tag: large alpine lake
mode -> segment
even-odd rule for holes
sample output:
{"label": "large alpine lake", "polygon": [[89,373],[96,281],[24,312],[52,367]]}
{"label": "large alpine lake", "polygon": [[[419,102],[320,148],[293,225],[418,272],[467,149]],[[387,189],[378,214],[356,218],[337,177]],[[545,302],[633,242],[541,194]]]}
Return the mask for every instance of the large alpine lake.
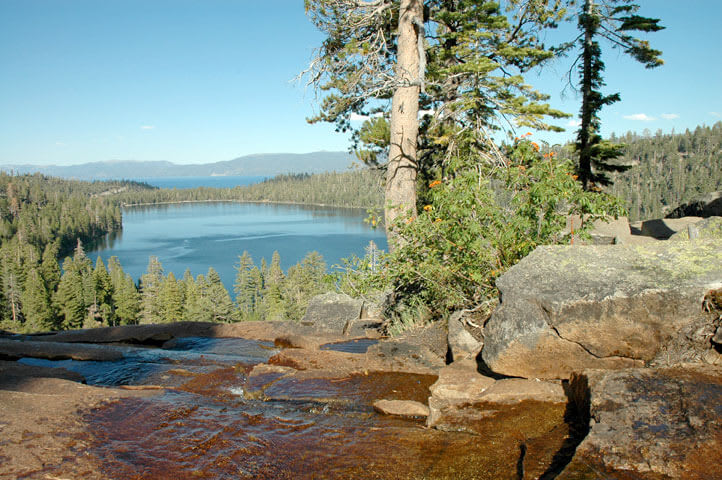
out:
{"label": "large alpine lake", "polygon": [[263,257],[269,262],[274,251],[279,251],[284,271],[301,260],[309,251],[317,251],[322,255],[329,267],[352,255],[363,256],[366,246],[373,240],[379,248],[386,250],[387,245],[384,230],[373,230],[364,222],[365,210],[257,203],[213,202],[209,203],[188,203],[125,208],[123,212],[123,232],[108,235],[99,245],[88,246],[88,256],[94,260],[99,254],[105,262],[111,256],[118,257],[124,270],[137,280],[146,270],[150,256],[158,256],[166,274],[172,272],[179,279],[188,268],[193,275],[205,274],[210,266],[218,271],[226,287],[231,293],[238,257],[246,249],[259,267]]}

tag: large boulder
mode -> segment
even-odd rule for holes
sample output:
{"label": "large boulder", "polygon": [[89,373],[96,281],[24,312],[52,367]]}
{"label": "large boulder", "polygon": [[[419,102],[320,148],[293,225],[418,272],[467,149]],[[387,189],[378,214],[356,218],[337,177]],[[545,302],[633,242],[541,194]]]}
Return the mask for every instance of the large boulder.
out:
{"label": "large boulder", "polygon": [[722,191],[712,192],[702,197],[680,206],[675,209],[668,214],[666,218],[679,218],[687,216],[709,217],[712,216],[722,216]]}
{"label": "large boulder", "polygon": [[690,240],[690,233],[693,240],[702,239],[718,240],[718,242],[722,242],[722,216],[715,216],[713,217],[706,218],[690,226],[686,229],[679,231],[671,236],[668,240],[675,241],[681,241]]}
{"label": "large boulder", "polygon": [[475,358],[481,350],[483,345],[480,328],[475,328],[478,332],[476,337],[471,333],[472,327],[467,324],[465,312],[460,311],[452,314],[448,320],[448,333],[447,337],[448,349],[452,361],[462,360],[468,358]]}
{"label": "large boulder", "polygon": [[305,314],[301,322],[302,325],[312,326],[318,331],[324,332],[347,333],[353,322],[360,319],[363,305],[363,300],[354,299],[345,294],[327,293],[312,298]]}
{"label": "large boulder", "polygon": [[558,479],[599,478],[602,471],[604,478],[637,478],[641,479],[676,478],[700,479],[719,478],[719,465],[722,442],[722,368],[696,365],[684,365],[679,368],[647,369],[631,369],[620,371],[590,370],[572,378],[570,389],[572,402],[588,414],[590,431],[576,450],[576,455]]}
{"label": "large boulder", "polygon": [[643,366],[646,362],[661,365],[689,361],[699,361],[708,356],[715,327],[703,308],[703,299],[708,291],[722,286],[722,245],[719,241],[700,240],[693,242],[662,242],[645,245],[583,246],[541,246],[496,281],[500,296],[500,304],[485,327],[482,357],[491,370],[505,375],[545,379],[566,379],[574,372],[589,368],[613,369]]}
{"label": "large boulder", "polygon": [[634,234],[653,238],[659,240],[667,240],[675,234],[679,232],[686,231],[693,226],[702,220],[702,217],[690,216],[689,217],[656,219],[647,220],[634,223],[631,227]]}
{"label": "large boulder", "polygon": [[530,402],[565,404],[567,400],[561,384],[541,381],[516,378],[496,379],[480,374],[475,359],[466,359],[453,362],[440,370],[438,379],[430,388],[431,395],[428,400],[429,410],[427,426],[445,430],[462,430],[472,432],[476,430],[470,425],[497,414],[507,406]]}

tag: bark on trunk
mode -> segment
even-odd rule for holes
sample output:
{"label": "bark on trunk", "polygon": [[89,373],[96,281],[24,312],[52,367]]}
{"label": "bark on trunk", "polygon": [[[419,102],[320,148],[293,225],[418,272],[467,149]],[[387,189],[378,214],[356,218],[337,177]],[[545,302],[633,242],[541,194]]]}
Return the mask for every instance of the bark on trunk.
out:
{"label": "bark on trunk", "polygon": [[398,34],[398,55],[396,69],[397,78],[403,82],[403,86],[397,88],[392,99],[392,106],[390,130],[390,145],[385,194],[386,205],[385,212],[386,229],[390,250],[396,246],[398,239],[392,228],[398,216],[416,216],[416,182],[418,166],[417,159],[417,149],[419,97],[422,72],[419,67],[420,58],[418,44],[417,28],[415,24],[423,21],[423,2],[419,0],[401,0]]}

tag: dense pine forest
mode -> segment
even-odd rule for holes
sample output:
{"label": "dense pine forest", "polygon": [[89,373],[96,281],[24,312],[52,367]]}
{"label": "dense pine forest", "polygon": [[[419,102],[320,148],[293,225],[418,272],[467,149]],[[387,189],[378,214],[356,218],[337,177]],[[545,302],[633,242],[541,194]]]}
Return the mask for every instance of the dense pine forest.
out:
{"label": "dense pine forest", "polygon": [[[613,184],[605,189],[610,193],[620,198],[628,210],[630,221],[662,218],[679,205],[687,203],[707,193],[722,190],[722,121],[710,126],[699,126],[692,131],[687,130],[683,133],[664,134],[660,131],[653,134],[647,131],[640,135],[631,131],[619,137],[612,134],[609,141],[623,145],[623,155],[615,162],[633,166],[625,172],[610,174]],[[573,159],[573,145],[567,145],[558,152],[563,157]]]}
{"label": "dense pine forest", "polygon": [[299,319],[310,297],[327,288],[326,264],[315,251],[284,273],[280,266],[280,256],[276,253],[268,264],[263,258],[258,268],[245,251],[239,258],[235,303],[214,269],[194,278],[187,272],[182,279],[176,279],[172,273],[165,275],[157,258],[151,258],[146,272],[137,283],[124,271],[116,258],[90,260],[82,246],[122,227],[122,205],[187,201],[272,201],[339,206],[374,207],[381,198],[378,173],[358,171],[341,174],[284,175],[247,187],[224,189],[161,190],[136,182],[86,182],[53,178],[40,175],[0,175],[0,329],[23,332],[187,320],[228,322],[248,319],[277,318]]}
{"label": "dense pine forest", "polygon": [[231,188],[213,188],[201,187],[193,189],[156,189],[124,192],[118,197],[125,205],[150,204],[191,201],[231,201],[254,202],[273,202],[342,207],[377,208],[382,206],[383,191],[381,175],[378,170],[363,169],[340,173],[332,172],[317,174],[287,174],[277,176],[256,184]]}
{"label": "dense pine forest", "polygon": [[[146,272],[138,282],[125,273],[116,258],[91,260],[85,254],[82,246],[122,227],[122,207],[128,205],[194,201],[258,201],[373,208],[382,207],[381,171],[359,170],[344,173],[284,175],[250,186],[227,189],[200,188],[185,190],[159,189],[131,181],[84,182],[31,175],[0,174],[0,329],[18,332],[186,320],[227,322],[254,319],[300,318],[308,301],[313,295],[334,288],[321,255],[312,252],[298,264],[282,272],[278,253],[268,263],[264,258],[258,266],[247,252],[239,252],[233,299],[213,269],[194,278],[188,271],[181,280],[165,273],[157,258],[151,258]],[[632,220],[663,217],[668,211],[703,194],[722,189],[722,126],[721,122],[710,127],[704,126],[677,134],[627,134],[609,139],[625,145],[621,162],[633,165],[627,172],[613,174],[613,185],[606,189],[623,200]],[[563,157],[573,155],[568,145],[557,152]]]}

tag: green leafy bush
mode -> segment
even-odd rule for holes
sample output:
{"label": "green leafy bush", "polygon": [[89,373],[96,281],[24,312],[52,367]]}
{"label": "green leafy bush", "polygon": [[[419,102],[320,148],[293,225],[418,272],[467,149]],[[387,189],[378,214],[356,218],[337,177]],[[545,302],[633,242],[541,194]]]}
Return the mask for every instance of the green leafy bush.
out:
{"label": "green leafy bush", "polygon": [[454,309],[474,307],[494,299],[497,295],[495,279],[540,244],[569,243],[570,235],[564,232],[569,214],[578,214],[589,220],[624,214],[619,200],[604,193],[585,192],[575,176],[571,162],[559,160],[552,152],[542,155],[537,144],[523,137],[497,156],[497,161],[479,163],[478,157],[460,156],[450,161],[445,178],[430,182],[428,195],[429,203],[421,208],[417,218],[407,218],[396,225],[401,241],[396,249],[381,260],[386,267],[371,272],[368,259],[357,259],[355,264],[348,265],[346,285],[352,285],[362,294],[364,289],[384,288],[393,290],[405,305],[426,305],[438,317]]}

